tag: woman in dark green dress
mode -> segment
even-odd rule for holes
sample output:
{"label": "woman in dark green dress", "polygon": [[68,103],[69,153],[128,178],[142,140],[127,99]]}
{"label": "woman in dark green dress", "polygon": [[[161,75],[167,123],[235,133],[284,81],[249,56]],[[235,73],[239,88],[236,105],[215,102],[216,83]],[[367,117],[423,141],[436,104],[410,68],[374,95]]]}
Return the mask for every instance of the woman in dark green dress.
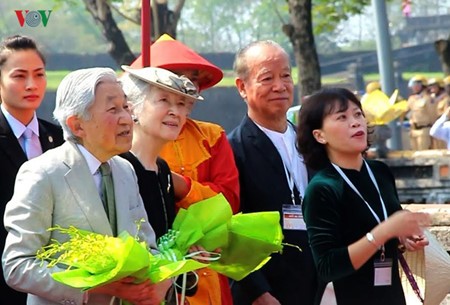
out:
{"label": "woman in dark green dress", "polygon": [[322,89],[308,98],[302,105],[299,118],[298,143],[299,151],[303,154],[306,165],[318,171],[306,189],[302,208],[315,263],[321,280],[333,283],[337,304],[406,304],[398,272],[398,247],[400,242],[409,250],[421,249],[429,243],[423,236],[423,228],[431,223],[430,216],[424,213],[413,213],[402,210],[397,194],[394,179],[389,169],[384,163],[372,160],[368,162],[362,157],[368,146],[367,137],[367,124],[359,101],[354,94],[344,88]]}

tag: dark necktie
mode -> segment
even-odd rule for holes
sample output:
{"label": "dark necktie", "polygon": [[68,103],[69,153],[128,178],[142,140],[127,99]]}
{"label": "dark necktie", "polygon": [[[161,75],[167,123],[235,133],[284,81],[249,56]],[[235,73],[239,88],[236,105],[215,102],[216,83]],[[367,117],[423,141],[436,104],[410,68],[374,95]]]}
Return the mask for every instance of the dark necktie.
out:
{"label": "dark necktie", "polygon": [[115,200],[114,189],[111,171],[109,164],[105,162],[101,164],[100,168],[100,172],[102,176],[101,186],[102,200],[103,204],[111,226],[114,236],[117,236],[116,212],[115,205]]}

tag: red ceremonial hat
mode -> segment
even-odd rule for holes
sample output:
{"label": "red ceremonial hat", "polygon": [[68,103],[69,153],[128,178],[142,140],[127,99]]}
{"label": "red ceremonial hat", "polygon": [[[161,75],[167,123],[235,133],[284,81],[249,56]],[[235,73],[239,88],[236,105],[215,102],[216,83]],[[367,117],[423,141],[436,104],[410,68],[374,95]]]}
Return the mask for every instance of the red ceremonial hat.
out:
{"label": "red ceremonial hat", "polygon": [[[173,71],[176,70],[188,69],[197,70],[200,72],[198,82],[201,91],[211,87],[220,82],[223,77],[223,73],[220,68],[211,63],[191,49],[182,43],[174,39],[167,34],[164,34],[150,46],[150,65],[153,67],[158,67]],[[142,58],[140,55],[130,66],[134,68],[142,68]]]}

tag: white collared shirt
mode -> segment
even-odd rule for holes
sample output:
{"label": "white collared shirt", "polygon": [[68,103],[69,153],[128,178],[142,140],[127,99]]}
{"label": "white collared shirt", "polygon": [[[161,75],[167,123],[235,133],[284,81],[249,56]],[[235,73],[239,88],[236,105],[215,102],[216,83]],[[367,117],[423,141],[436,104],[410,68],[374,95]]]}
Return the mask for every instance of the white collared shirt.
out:
{"label": "white collared shirt", "polygon": [[80,144],[76,144],[86,161],[91,174],[93,177],[96,186],[100,196],[101,196],[101,174],[99,170],[101,163],[97,158],[88,151],[85,147]]}
{"label": "white collared shirt", "polygon": [[4,115],[15,136],[19,142],[22,147],[23,150],[24,148],[24,140],[22,137],[22,135],[27,128],[31,129],[35,135],[39,136],[39,125],[37,117],[35,112],[30,123],[26,126],[9,113],[6,109],[3,104],[0,104],[0,108]]}
{"label": "white collared shirt", "polygon": [[[296,145],[296,133],[292,125],[288,123],[286,131],[283,133],[277,132],[266,128],[255,123],[269,138],[277,149],[282,159],[287,174],[293,176],[295,185],[301,196],[303,196],[308,182],[308,178],[306,166],[302,155],[297,152]],[[289,177],[287,177],[287,178],[289,182]]]}

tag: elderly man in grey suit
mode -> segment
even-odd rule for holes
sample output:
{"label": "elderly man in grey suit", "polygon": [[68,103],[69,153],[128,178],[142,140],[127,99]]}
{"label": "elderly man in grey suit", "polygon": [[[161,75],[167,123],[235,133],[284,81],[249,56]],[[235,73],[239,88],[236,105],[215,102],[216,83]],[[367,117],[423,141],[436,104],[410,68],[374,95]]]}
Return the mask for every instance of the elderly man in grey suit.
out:
{"label": "elderly man in grey suit", "polygon": [[[153,284],[148,281],[137,284],[133,282],[133,278],[128,278],[83,292],[52,280],[51,273],[62,270],[57,266],[49,268],[35,257],[37,251],[55,240],[62,243],[68,238],[57,232],[46,230],[56,225],[64,227],[74,226],[80,229],[107,235],[114,235],[126,230],[132,235],[137,235],[150,246],[155,246],[154,231],[146,220],[138,229],[136,223],[142,219],[148,220],[139,192],[136,177],[131,164],[116,155],[127,151],[131,148],[132,132],[132,121],[126,98],[113,70],[108,68],[93,68],[79,70],[69,73],[62,81],[57,91],[54,115],[61,125],[64,132],[65,144],[27,162],[20,169],[17,177],[14,195],[7,205],[4,217],[4,223],[8,233],[2,259],[2,264],[7,284],[17,290],[28,293],[27,305],[85,304],[100,305],[119,304],[121,299],[137,305],[158,304],[162,301],[169,286],[169,280],[159,284]],[[102,201],[102,176],[98,170],[102,164],[108,164],[112,173],[114,199],[115,203],[105,208]]]}

